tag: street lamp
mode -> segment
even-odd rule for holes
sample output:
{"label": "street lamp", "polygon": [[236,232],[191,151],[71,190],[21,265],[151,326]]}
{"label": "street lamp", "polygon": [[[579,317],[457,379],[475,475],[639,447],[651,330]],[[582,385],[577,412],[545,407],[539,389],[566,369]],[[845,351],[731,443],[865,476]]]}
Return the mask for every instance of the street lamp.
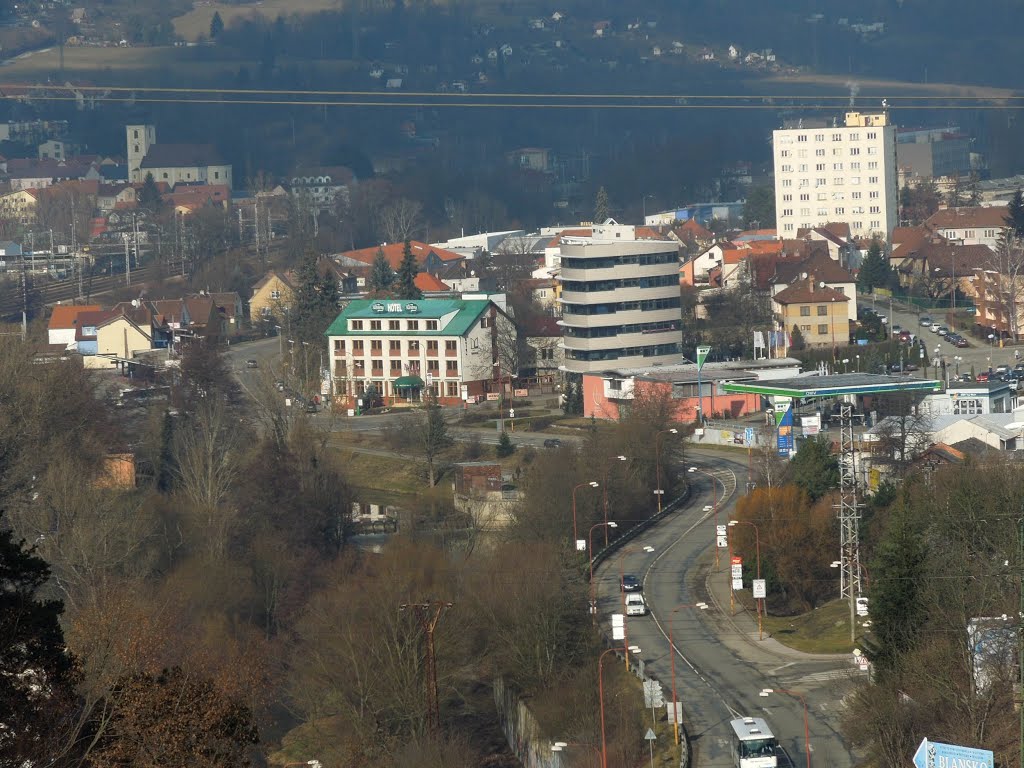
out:
{"label": "street lamp", "polygon": [[574,536],[573,537],[574,547],[579,548],[578,541],[576,505],[576,492],[579,488],[587,486],[594,488],[599,487],[599,483],[592,481],[581,483],[573,487],[572,494],[573,531]]}
{"label": "street lamp", "polygon": [[[714,512],[715,522],[715,534],[716,538],[715,545],[715,567],[718,568],[719,564],[719,555],[717,543],[718,517],[718,508],[717,485],[716,486],[717,477],[695,466],[688,467],[688,473],[698,473],[704,475],[712,481],[713,495],[713,503],[712,507]],[[723,495],[724,493],[724,482],[723,484]]]}
{"label": "street lamp", "polygon": [[641,653],[641,649],[636,646],[628,647],[624,645],[621,647],[616,647],[610,648],[604,651],[599,658],[599,689],[601,732],[601,762],[602,768],[607,768],[607,754],[604,711],[603,684],[603,659],[608,653],[621,650],[626,653],[630,651],[637,655]]}
{"label": "street lamp", "polygon": [[669,619],[672,686],[674,743],[678,745],[679,741],[678,723],[679,719],[679,703],[677,695],[675,665],[675,658],[677,651],[674,641],[674,616],[680,610],[685,608],[689,609],[708,610],[708,605],[704,602],[696,602],[698,603],[680,605],[672,610]]}
{"label": "street lamp", "polygon": [[[625,462],[629,459],[624,455],[612,456],[608,461],[606,461],[602,480],[604,523],[608,523],[608,477],[612,462],[617,461]],[[605,546],[608,546],[608,531],[606,527],[605,534]]]}
{"label": "street lamp", "polygon": [[783,689],[779,689],[765,688],[760,692],[759,696],[767,698],[774,693],[786,694],[797,698],[802,702],[804,713],[805,743],[806,764],[807,768],[811,768],[811,747],[809,737],[809,725],[807,704],[803,694]]}
{"label": "street lamp", "polygon": [[960,374],[959,367],[960,363],[964,360],[961,356],[957,355],[958,356],[954,356],[955,368],[956,368],[955,373],[957,379],[959,379]]}
{"label": "street lamp", "polygon": [[674,428],[670,428],[656,433],[656,480],[657,488],[654,493],[657,495],[658,513],[660,515],[662,511],[662,499],[664,492],[661,486],[660,457],[660,436],[664,434],[678,434],[678,429]]}
{"label": "street lamp", "polygon": [[[754,523],[749,521],[739,520],[730,520],[727,526],[732,527],[739,525],[747,525],[753,528],[755,533],[756,561],[756,578],[761,581],[761,565],[759,535],[759,527]],[[758,601],[756,604],[758,608],[757,613],[758,620],[759,640],[763,640],[762,614],[764,613],[764,598],[754,598]]]}
{"label": "street lamp", "polygon": [[646,203],[648,199],[653,199],[655,196],[652,194],[647,194],[643,196],[642,204],[643,206],[643,214],[644,220],[643,222],[646,226]]}
{"label": "street lamp", "polygon": [[841,361],[844,367],[844,373],[848,373],[848,368],[849,358],[845,358]]}

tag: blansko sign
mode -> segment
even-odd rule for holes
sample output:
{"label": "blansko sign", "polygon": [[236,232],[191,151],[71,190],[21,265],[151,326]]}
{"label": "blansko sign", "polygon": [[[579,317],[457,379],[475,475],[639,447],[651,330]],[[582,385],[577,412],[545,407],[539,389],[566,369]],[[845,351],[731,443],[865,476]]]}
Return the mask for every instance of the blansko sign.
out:
{"label": "blansko sign", "polygon": [[992,751],[934,742],[924,739],[914,755],[913,762],[916,768],[994,768],[994,756]]}

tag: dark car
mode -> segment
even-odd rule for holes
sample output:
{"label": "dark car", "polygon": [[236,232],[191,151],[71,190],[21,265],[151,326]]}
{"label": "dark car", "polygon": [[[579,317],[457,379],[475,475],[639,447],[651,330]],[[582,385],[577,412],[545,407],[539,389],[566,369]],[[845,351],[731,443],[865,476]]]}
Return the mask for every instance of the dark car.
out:
{"label": "dark car", "polygon": [[317,413],[318,409],[317,405],[313,401],[309,401],[304,404],[303,408],[305,413]]}
{"label": "dark car", "polygon": [[627,574],[622,577],[622,587],[623,591],[640,591],[642,588],[642,582],[636,576]]}
{"label": "dark car", "polygon": [[961,348],[965,348],[970,346],[968,340],[960,335],[954,342],[956,347]]}
{"label": "dark car", "polygon": [[552,448],[552,449],[561,447],[562,443],[560,439],[556,438],[549,438],[544,440],[543,445],[546,448]]}

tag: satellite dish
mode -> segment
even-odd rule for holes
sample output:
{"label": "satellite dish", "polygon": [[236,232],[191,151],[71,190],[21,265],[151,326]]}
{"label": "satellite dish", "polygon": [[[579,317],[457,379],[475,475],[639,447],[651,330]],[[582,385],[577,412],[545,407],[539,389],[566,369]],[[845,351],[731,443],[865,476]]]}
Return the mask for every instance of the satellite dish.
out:
{"label": "satellite dish", "polygon": [[819,287],[823,288],[827,286],[826,285],[824,281],[819,281]]}
{"label": "satellite dish", "polygon": [[141,305],[139,299],[133,299],[131,303],[133,307],[137,308]]}
{"label": "satellite dish", "polygon": [[808,275],[808,273],[806,272],[802,272],[801,275],[801,279],[807,279]]}

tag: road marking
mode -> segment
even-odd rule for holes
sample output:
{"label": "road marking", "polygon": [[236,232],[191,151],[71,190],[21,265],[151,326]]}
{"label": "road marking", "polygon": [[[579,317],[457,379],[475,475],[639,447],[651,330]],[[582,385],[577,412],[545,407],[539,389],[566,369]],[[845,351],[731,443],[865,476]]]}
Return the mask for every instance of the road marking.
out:
{"label": "road marking", "polygon": [[773,669],[769,670],[769,674],[776,674],[780,671],[794,665],[797,662],[789,662]]}

